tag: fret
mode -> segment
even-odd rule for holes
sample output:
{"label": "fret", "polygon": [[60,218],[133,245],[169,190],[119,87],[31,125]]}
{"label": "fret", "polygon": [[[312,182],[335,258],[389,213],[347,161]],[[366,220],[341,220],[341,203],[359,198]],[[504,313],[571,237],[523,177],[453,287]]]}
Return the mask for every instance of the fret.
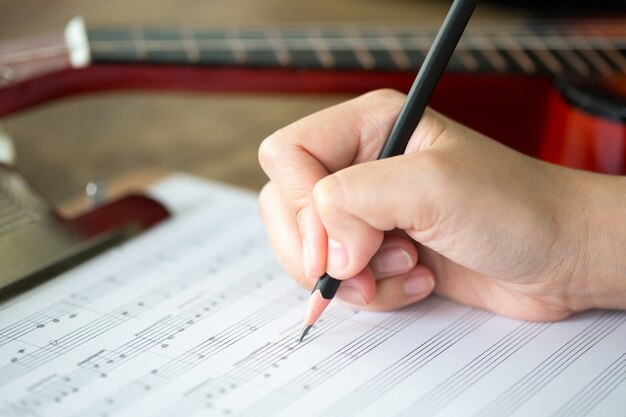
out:
{"label": "fret", "polygon": [[498,50],[494,49],[484,49],[480,51],[495,70],[502,73],[506,72],[508,68],[508,65],[506,61],[502,56]]}
{"label": "fret", "polygon": [[411,61],[406,51],[392,32],[388,29],[379,29],[378,32],[380,40],[382,46],[391,58],[397,68],[401,70],[408,70],[411,66]]}
{"label": "fret", "polygon": [[[193,33],[195,37],[194,42],[199,51],[199,55],[200,59],[199,64],[206,65],[217,65],[230,66],[245,65],[246,61],[246,55],[244,50],[231,48],[231,41],[226,40],[225,38],[232,35],[233,32],[226,33],[220,30],[211,30],[194,28]],[[212,50],[207,49],[206,43],[221,42],[223,46],[219,49],[216,48]]]}
{"label": "fret", "polygon": [[560,74],[563,67],[558,59],[550,53],[549,49],[542,47],[542,41],[536,41],[536,36],[532,30],[528,30],[523,33],[523,36],[528,40],[523,46],[524,52],[532,62],[534,66],[534,73],[539,74]]}
{"label": "fret", "polygon": [[604,54],[609,62],[613,65],[615,69],[621,72],[626,73],[626,58],[623,53],[616,49],[612,42],[607,39],[603,34],[596,30],[591,30],[590,35],[594,37],[599,47],[600,53]]}
{"label": "fret", "polygon": [[577,73],[581,76],[586,76],[590,74],[590,69],[588,65],[575,51],[571,50],[560,50],[556,52],[564,57],[564,58]]}
{"label": "fret", "polygon": [[344,31],[346,38],[347,43],[351,46],[354,54],[359,62],[361,67],[364,69],[370,70],[373,69],[376,63],[366,44],[362,39],[360,34],[355,29],[351,27],[347,27]]}
{"label": "fret", "polygon": [[[239,42],[243,45],[245,45],[245,64],[249,66],[258,67],[276,67],[281,65],[279,60],[278,55],[272,45],[272,43],[281,38],[272,38],[266,30],[254,29],[244,29],[239,29]],[[254,40],[256,43],[254,48],[250,47],[250,40]]]}
{"label": "fret", "polygon": [[[404,62],[397,54],[398,49],[391,49],[392,38],[388,36],[383,36],[383,32],[378,28],[373,28],[369,29],[364,29],[360,31],[360,35],[367,47],[369,53],[372,57],[375,64],[375,68],[385,68],[395,70],[402,70],[402,65],[406,65],[405,69],[409,69],[410,61],[406,55],[404,57]],[[415,66],[416,71],[420,66]]]}
{"label": "fret", "polygon": [[493,43],[483,34],[475,30],[472,34],[468,41],[473,44],[478,43],[482,43],[483,45],[479,50],[479,51],[489,63],[497,72],[506,72],[508,68],[508,65],[506,61],[502,56]]}
{"label": "fret", "polygon": [[[156,29],[148,27],[144,27],[141,31],[141,45],[146,51],[146,59],[152,61],[157,61],[163,63],[169,63],[184,62],[195,63],[194,57],[190,56],[189,51],[191,47],[190,42],[195,42],[193,33],[185,33],[185,29],[188,32],[192,28],[174,29]],[[155,44],[171,44],[176,44],[177,48],[167,47],[154,47]],[[133,48],[138,39],[132,39],[131,47]],[[197,50],[197,59],[200,60],[200,54]]]}
{"label": "fret", "polygon": [[454,62],[450,61],[449,70],[453,70],[452,64],[458,65],[458,68],[453,69],[464,72],[483,72],[487,73],[492,72],[497,72],[493,65],[483,52],[484,43],[479,37],[471,36],[471,40],[469,36],[464,39],[462,37],[454,53]]}
{"label": "fret", "polygon": [[561,56],[571,69],[575,71],[579,76],[585,76],[589,74],[590,70],[587,64],[574,50],[568,49],[561,49],[554,51],[557,55]]}
{"label": "fret", "polygon": [[[530,37],[526,42],[534,43],[533,46],[536,54],[542,51],[549,52],[552,57],[559,62],[564,72],[575,73],[578,75],[583,75],[589,71],[586,63],[575,51],[574,47],[569,40],[569,36],[565,35],[554,29],[541,28],[540,32],[535,31],[534,37]],[[537,43],[535,39],[541,39]]]}
{"label": "fret", "polygon": [[600,51],[604,53],[607,57],[614,65],[616,69],[623,73],[626,73],[626,57],[620,52],[614,49],[608,46]]}
{"label": "fret", "polygon": [[[419,58],[419,61],[412,61],[413,64],[419,67],[425,59],[432,45],[436,32],[431,32],[424,31],[415,33],[407,32],[404,33],[404,41],[412,53],[414,53],[416,58]],[[462,49],[458,48],[451,58],[455,65],[448,65],[449,70],[453,68],[458,71],[466,71],[465,66],[461,57],[462,53],[458,52]]]}
{"label": "fret", "polygon": [[131,30],[131,39],[135,51],[139,60],[147,60],[148,56],[148,50],[143,34],[143,30],[141,26],[133,26]]}
{"label": "fret", "polygon": [[[226,40],[231,48],[231,51],[234,57],[235,61],[239,64],[245,64],[248,60],[246,47],[240,37],[239,30],[235,28],[230,29]],[[207,48],[203,43],[202,49]]]}
{"label": "fret", "polygon": [[[330,37],[319,28],[308,28],[303,31],[299,29],[290,29],[282,30],[282,34],[286,39],[285,43],[289,49],[295,68],[338,68],[342,67],[341,57],[342,53],[333,49],[325,42]],[[291,40],[297,39],[302,42],[301,46],[296,47]]]}
{"label": "fret", "polygon": [[598,52],[592,49],[582,49],[581,52],[587,59],[590,63],[591,62],[593,67],[600,72],[603,76],[611,76],[614,72],[610,65],[602,57]]}
{"label": "fret", "polygon": [[466,50],[460,49],[455,52],[456,55],[458,55],[459,60],[464,69],[470,72],[476,72],[480,68],[476,56],[471,52]]}
{"label": "fret", "polygon": [[526,36],[529,44],[527,50],[537,58],[536,65],[539,64],[545,68],[547,73],[560,74],[564,72],[564,69],[561,63],[554,53],[552,49],[547,47],[543,37],[537,36],[536,34],[529,31]]}
{"label": "fret", "polygon": [[522,70],[525,74],[531,74],[536,72],[536,67],[533,61],[529,56],[526,51],[521,48],[517,42],[513,37],[509,35],[505,35],[504,40],[504,44],[501,44],[512,58]]}
{"label": "fret", "polygon": [[[435,37],[424,33],[416,33],[412,34],[408,33],[404,33],[405,41],[411,50],[416,50],[422,53],[422,55],[426,56],[431,47]],[[460,42],[463,43],[463,38],[461,38]]]}
{"label": "fret", "polygon": [[319,61],[323,67],[329,69],[335,67],[335,60],[331,51],[324,39],[321,30],[318,28],[313,28],[309,30],[308,29],[307,33],[309,41]]}
{"label": "fret", "polygon": [[269,33],[268,42],[270,47],[273,51],[276,56],[276,58],[280,65],[287,67],[292,63],[292,59],[288,49],[285,44],[285,40],[281,35],[279,29],[270,29]]}
{"label": "fret", "polygon": [[186,27],[181,30],[180,38],[181,36],[181,42],[186,52],[189,62],[196,63],[200,62],[201,58],[201,53],[196,42],[196,38],[193,27]]}
{"label": "fret", "polygon": [[[417,32],[398,31],[389,29],[389,33],[395,33],[395,36],[390,39],[381,40],[381,45],[385,43],[397,43],[403,51],[405,51],[410,63],[410,67],[416,69],[420,67],[425,58],[433,39],[427,34],[422,32],[416,33]],[[460,65],[455,66],[460,68]],[[454,60],[454,56],[451,60]]]}
{"label": "fret", "polygon": [[130,40],[131,36],[129,27],[124,29],[104,30],[88,30],[88,37],[94,61],[110,62],[110,61],[133,62],[138,61],[138,56]]}

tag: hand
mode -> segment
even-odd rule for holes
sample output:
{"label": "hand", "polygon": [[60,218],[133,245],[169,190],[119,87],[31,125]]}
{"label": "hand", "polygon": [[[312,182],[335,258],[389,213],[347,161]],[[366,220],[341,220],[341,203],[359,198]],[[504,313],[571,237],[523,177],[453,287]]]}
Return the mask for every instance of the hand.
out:
{"label": "hand", "polygon": [[[260,193],[260,211],[278,260],[301,285],[310,289],[324,272],[344,281],[336,296],[353,305],[379,310],[403,307],[427,297],[433,290],[454,300],[516,318],[535,320],[558,320],[580,310],[601,305],[610,286],[590,284],[588,276],[602,270],[590,243],[601,248],[611,243],[588,238],[594,223],[585,217],[595,207],[580,194],[594,189],[606,177],[547,164],[516,152],[428,109],[402,156],[374,161],[404,101],[404,95],[387,90],[371,93],[304,118],[266,138],[259,150],[260,163],[271,180]],[[618,284],[621,294],[612,305],[624,303],[624,284]]]}

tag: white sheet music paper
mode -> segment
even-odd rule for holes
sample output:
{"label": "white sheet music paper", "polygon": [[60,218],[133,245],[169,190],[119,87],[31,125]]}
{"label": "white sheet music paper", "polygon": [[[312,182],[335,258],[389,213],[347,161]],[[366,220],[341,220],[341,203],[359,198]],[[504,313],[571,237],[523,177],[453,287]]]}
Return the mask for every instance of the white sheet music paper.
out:
{"label": "white sheet music paper", "polygon": [[626,401],[626,313],[610,311],[587,312],[559,324],[534,323],[511,320],[434,297],[401,311],[382,313],[358,312],[335,302],[302,344],[297,341],[308,292],[297,288],[275,263],[259,220],[254,195],[176,176],[157,187],[156,193],[183,202],[180,216],[115,249],[0,307],[0,416],[288,416],[506,416],[625,416]]}

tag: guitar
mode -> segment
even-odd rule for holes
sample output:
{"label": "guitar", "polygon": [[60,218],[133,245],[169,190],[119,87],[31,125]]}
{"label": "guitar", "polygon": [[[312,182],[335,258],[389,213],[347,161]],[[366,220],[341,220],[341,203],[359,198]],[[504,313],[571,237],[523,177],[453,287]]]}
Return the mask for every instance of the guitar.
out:
{"label": "guitar", "polygon": [[[437,31],[433,28],[329,26],[325,27],[157,28],[139,26],[87,28],[79,17],[58,33],[0,44],[0,116],[67,95],[116,89],[147,89],[230,92],[359,93],[377,88],[389,87],[407,91]],[[430,103],[435,109],[522,152],[568,166],[613,174],[626,174],[626,20],[606,20],[512,23],[497,25],[469,25]]]}

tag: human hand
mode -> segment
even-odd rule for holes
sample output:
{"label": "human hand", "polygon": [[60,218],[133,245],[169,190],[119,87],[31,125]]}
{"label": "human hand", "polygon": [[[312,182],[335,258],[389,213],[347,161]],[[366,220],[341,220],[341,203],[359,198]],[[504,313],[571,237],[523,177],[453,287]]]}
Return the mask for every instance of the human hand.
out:
{"label": "human hand", "polygon": [[344,281],[336,296],[351,304],[378,310],[398,308],[423,299],[433,291],[460,302],[517,318],[535,320],[559,320],[576,311],[595,307],[603,289],[589,284],[589,238],[583,231],[592,225],[584,223],[584,215],[591,207],[581,199],[581,186],[590,174],[551,165],[520,154],[428,109],[411,139],[404,155],[379,161],[375,159],[392,126],[404,100],[404,95],[386,90],[371,93],[312,115],[278,131],[263,142],[259,152],[260,163],[270,179],[260,195],[260,211],[277,259],[301,285],[310,289],[324,272]]}

